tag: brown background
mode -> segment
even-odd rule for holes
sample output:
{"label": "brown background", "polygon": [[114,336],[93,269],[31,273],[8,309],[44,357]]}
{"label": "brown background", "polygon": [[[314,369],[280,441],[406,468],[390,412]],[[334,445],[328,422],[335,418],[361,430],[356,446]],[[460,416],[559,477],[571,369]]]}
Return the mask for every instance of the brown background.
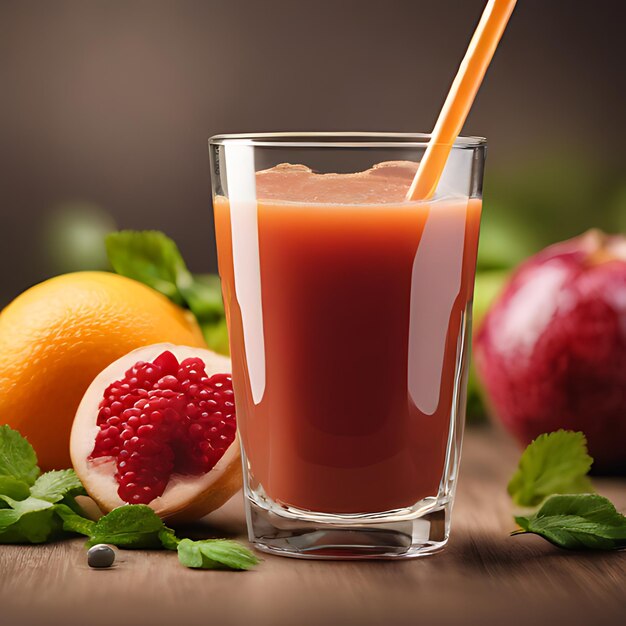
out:
{"label": "brown background", "polygon": [[[60,271],[43,241],[54,208],[77,200],[94,204],[119,227],[164,229],[178,241],[193,270],[215,270],[215,258],[210,211],[207,137],[215,133],[282,130],[368,130],[429,131],[484,4],[483,0],[325,1],[106,1],[73,0],[4,2],[0,6],[0,306],[29,285]],[[515,170],[517,161],[554,146],[570,154],[585,153],[607,168],[620,166],[624,142],[624,0],[521,0],[464,130],[489,137],[488,171]],[[595,211],[590,207],[587,225],[593,225]],[[486,216],[489,209],[488,178]]]}

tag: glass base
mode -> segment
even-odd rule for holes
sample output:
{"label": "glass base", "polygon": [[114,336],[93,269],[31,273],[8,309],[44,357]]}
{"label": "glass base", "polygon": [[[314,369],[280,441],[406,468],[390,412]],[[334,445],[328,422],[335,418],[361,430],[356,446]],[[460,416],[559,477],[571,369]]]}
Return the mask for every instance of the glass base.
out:
{"label": "glass base", "polygon": [[249,539],[258,550],[287,557],[311,559],[393,559],[414,558],[433,554],[443,549],[447,542],[449,533],[450,505],[446,503],[435,503],[426,509],[422,506],[412,512],[399,514],[395,512],[373,516],[343,516],[317,515],[277,505],[262,506],[250,498],[246,498],[246,511],[248,519]]}

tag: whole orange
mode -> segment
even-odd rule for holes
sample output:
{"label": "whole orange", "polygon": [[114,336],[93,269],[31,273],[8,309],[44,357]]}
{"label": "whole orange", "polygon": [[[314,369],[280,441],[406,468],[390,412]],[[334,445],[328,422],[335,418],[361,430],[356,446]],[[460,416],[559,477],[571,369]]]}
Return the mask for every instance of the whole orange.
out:
{"label": "whole orange", "polygon": [[76,410],[85,391],[95,376],[109,364],[135,348],[160,342],[201,347],[205,345],[200,329],[192,315],[151,288],[131,279],[107,272],[78,272],[55,277],[31,288],[20,295],[0,313],[0,424],[7,424],[25,436],[35,448],[42,471],[71,467],[69,448],[70,431]]}

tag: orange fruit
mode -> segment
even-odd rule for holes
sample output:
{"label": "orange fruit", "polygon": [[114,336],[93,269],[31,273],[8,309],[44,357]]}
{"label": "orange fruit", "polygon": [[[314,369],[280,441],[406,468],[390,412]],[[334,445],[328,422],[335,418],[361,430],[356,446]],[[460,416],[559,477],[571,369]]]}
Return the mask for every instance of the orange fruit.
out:
{"label": "orange fruit", "polygon": [[27,438],[36,450],[42,470],[70,468],[69,440],[73,419],[83,394],[96,375],[112,362],[136,348],[160,342],[167,342],[205,348],[201,331],[192,315],[149,287],[131,279],[107,272],[78,272],[55,277],[29,289],[19,296],[0,313],[0,423],[6,423]]}

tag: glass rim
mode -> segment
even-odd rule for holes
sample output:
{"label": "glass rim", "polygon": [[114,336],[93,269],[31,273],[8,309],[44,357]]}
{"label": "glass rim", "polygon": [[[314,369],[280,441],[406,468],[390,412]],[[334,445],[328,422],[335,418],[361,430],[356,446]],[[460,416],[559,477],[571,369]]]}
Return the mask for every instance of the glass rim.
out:
{"label": "glass rim", "polygon": [[[275,132],[268,133],[217,134],[209,138],[209,145],[214,146],[231,144],[261,147],[314,148],[425,148],[429,145],[432,135],[425,133],[365,132]],[[486,146],[487,142],[484,137],[476,136],[459,136],[452,145],[452,149],[473,149]]]}

